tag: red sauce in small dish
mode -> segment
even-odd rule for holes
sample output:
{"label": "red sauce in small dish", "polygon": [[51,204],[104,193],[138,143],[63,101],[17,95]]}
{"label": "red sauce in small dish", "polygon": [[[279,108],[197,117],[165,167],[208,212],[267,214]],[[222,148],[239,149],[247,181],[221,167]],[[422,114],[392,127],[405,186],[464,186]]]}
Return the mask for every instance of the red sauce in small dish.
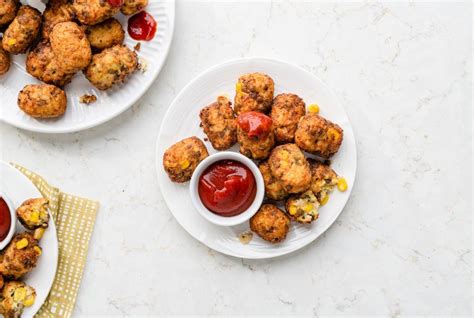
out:
{"label": "red sauce in small dish", "polygon": [[0,242],[4,240],[7,236],[10,230],[11,224],[11,218],[10,211],[7,204],[4,199],[0,197]]}
{"label": "red sauce in small dish", "polygon": [[124,0],[107,0],[108,3],[113,7],[119,7],[123,5],[124,4]]}
{"label": "red sauce in small dish", "polygon": [[152,15],[151,15],[145,11],[142,11],[129,18],[128,23],[128,32],[133,39],[138,40],[142,40],[149,41],[153,39],[155,35],[157,27],[157,23]]}
{"label": "red sauce in small dish", "polygon": [[252,111],[248,112],[242,114],[237,117],[237,122],[241,129],[246,132],[249,137],[259,138],[263,138],[267,136],[270,132],[272,127],[272,119],[268,116],[264,114],[259,112]]}
{"label": "red sauce in small dish", "polygon": [[254,175],[248,167],[238,161],[230,160],[222,160],[214,163],[207,168],[202,174],[199,179],[198,190],[199,195],[204,206],[214,213],[221,216],[228,217],[237,215],[245,211],[250,207],[254,200],[256,195],[256,183]]}

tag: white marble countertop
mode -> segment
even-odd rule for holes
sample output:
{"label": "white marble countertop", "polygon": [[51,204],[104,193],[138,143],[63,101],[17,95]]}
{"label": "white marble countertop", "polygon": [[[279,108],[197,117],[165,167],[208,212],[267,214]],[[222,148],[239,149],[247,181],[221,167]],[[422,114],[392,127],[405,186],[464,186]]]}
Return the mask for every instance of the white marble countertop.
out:
{"label": "white marble countertop", "polygon": [[[75,316],[202,315],[396,315],[472,315],[472,160],[471,3],[443,3],[339,4],[247,2],[220,3],[178,1],[174,40],[166,66],[147,94],[130,110],[108,123],[87,131],[66,135],[45,135],[27,132],[0,123],[1,160],[17,162],[42,175],[51,183],[68,192],[100,200],[102,206],[97,219],[86,270],[75,312]],[[155,140],[165,109],[186,83],[208,67],[229,59],[250,56],[261,56],[281,59],[300,65],[325,81],[341,99],[353,125],[358,145],[358,174],[351,198],[335,225],[313,244],[291,255],[270,260],[250,261],[225,256],[212,251],[189,236],[175,221],[164,203],[155,177],[154,156]]]}

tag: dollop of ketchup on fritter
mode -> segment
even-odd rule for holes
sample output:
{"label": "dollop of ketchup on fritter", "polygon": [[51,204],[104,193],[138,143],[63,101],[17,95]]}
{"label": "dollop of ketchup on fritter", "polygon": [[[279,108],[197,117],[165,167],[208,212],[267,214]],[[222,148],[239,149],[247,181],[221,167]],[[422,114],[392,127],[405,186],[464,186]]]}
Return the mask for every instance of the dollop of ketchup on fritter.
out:
{"label": "dollop of ketchup on fritter", "polygon": [[4,240],[7,236],[10,230],[11,224],[11,218],[10,211],[7,204],[4,199],[0,197],[0,242]]}
{"label": "dollop of ketchup on fritter", "polygon": [[108,3],[113,7],[119,7],[123,5],[124,4],[124,0],[107,0]]}
{"label": "dollop of ketchup on fritter", "polygon": [[155,35],[157,28],[157,23],[154,18],[150,14],[145,11],[142,11],[129,18],[128,23],[128,32],[131,37],[136,40],[142,40],[149,41],[153,39]]}
{"label": "dollop of ketchup on fritter", "polygon": [[248,112],[242,114],[237,117],[237,122],[241,129],[246,132],[249,137],[254,138],[263,138],[267,136],[270,132],[272,128],[272,119],[268,116],[264,114],[259,112],[252,111]]}

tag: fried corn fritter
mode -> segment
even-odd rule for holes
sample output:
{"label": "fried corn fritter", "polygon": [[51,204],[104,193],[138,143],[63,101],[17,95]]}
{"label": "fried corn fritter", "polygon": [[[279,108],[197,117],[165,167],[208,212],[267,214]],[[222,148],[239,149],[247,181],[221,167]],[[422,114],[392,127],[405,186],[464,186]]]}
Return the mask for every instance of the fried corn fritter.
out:
{"label": "fried corn fritter", "polygon": [[251,230],[263,239],[269,242],[273,243],[277,243],[283,241],[286,237],[289,229],[290,221],[289,217],[282,211],[279,208],[272,204],[263,204],[260,208],[255,215],[251,218],[249,222]]}
{"label": "fried corn fritter", "polygon": [[29,286],[23,282],[17,281],[10,281],[5,284],[3,289],[0,294],[0,313],[6,318],[19,318],[22,314],[25,307],[29,307],[33,305],[36,299],[36,293],[35,289]]}
{"label": "fried corn fritter", "polygon": [[74,73],[67,73],[62,70],[53,52],[50,44],[48,40],[44,39],[37,44],[28,54],[26,60],[26,69],[29,74],[43,82],[55,85],[62,87],[69,83],[74,75]]}
{"label": "fried corn fritter", "polygon": [[19,220],[24,227],[30,230],[34,230],[40,227],[44,228],[48,227],[49,218],[49,214],[48,210],[49,202],[47,199],[41,198],[34,198],[26,200],[16,211],[16,214]]}
{"label": "fried corn fritter", "polygon": [[315,195],[310,189],[300,194],[292,195],[287,201],[285,206],[287,211],[291,218],[300,223],[310,223],[316,220],[319,216],[318,209],[320,205]]}
{"label": "fried corn fritter", "polygon": [[96,49],[101,50],[111,47],[115,45],[122,44],[124,39],[125,33],[120,22],[114,18],[110,18],[100,23],[89,27],[88,26],[86,33],[91,46]]}
{"label": "fried corn fritter", "polygon": [[256,160],[266,159],[270,153],[275,144],[275,139],[272,125],[272,121],[270,117],[262,113],[261,112],[249,112],[243,113],[237,117],[237,139],[240,145],[240,152],[249,158]]}
{"label": "fried corn fritter", "polygon": [[5,31],[3,36],[2,43],[4,50],[10,53],[15,54],[25,53],[30,45],[31,45],[36,38],[40,30],[41,24],[41,13],[36,9],[28,5],[24,5],[19,8],[17,15]]}
{"label": "fried corn fritter", "polygon": [[126,77],[136,71],[138,66],[138,61],[137,54],[124,45],[116,45],[112,47],[105,49],[101,52],[93,55],[91,64],[84,70],[85,77],[97,88],[101,90],[107,90],[115,84],[120,83],[125,81]]}
{"label": "fried corn fritter", "polygon": [[82,24],[89,25],[94,25],[114,16],[114,15],[120,11],[120,6],[113,7],[108,1],[104,0],[73,0],[72,6],[74,11],[77,18]]}
{"label": "fried corn fritter", "polygon": [[236,93],[234,103],[234,110],[239,116],[239,114],[251,111],[257,111],[265,113],[269,112],[272,104],[274,91],[274,83],[271,77],[265,74],[259,73],[248,73],[250,74],[245,74],[240,77],[236,85]]}
{"label": "fried corn fritter", "polygon": [[205,159],[209,155],[205,145],[199,138],[194,136],[182,140],[176,143],[166,150],[163,157],[163,166],[169,177],[174,182],[181,183],[189,181],[195,169],[201,161]]}
{"label": "fried corn fritter", "polygon": [[38,244],[38,241],[34,238],[32,233],[24,232],[15,235],[9,245],[5,249],[0,260],[0,274],[8,278],[19,279],[31,271],[36,265],[39,257],[42,253],[42,251]]}
{"label": "fried corn fritter", "polygon": [[277,143],[290,143],[294,142],[294,137],[299,121],[305,114],[306,110],[304,101],[301,98],[294,94],[279,94],[274,98],[271,113],[271,117],[273,121],[275,136]]}
{"label": "fried corn fritter", "polygon": [[319,156],[323,158],[328,159],[338,151],[343,139],[343,130],[337,125],[322,117],[315,113],[308,113],[300,120],[295,136],[295,142],[302,150]]}
{"label": "fried corn fritter", "polygon": [[74,17],[73,9],[71,3],[67,0],[49,0],[43,13],[42,38],[48,39],[50,34],[52,30],[55,25],[61,22],[66,22],[73,21]]}
{"label": "fried corn fritter", "polygon": [[219,96],[215,102],[202,109],[200,113],[201,124],[204,131],[212,145],[217,150],[226,150],[233,146],[237,140],[237,126],[235,116],[230,102],[227,97]]}
{"label": "fried corn fritter", "polygon": [[132,15],[144,9],[148,4],[148,0],[125,0],[123,5],[120,10],[121,10],[122,14],[127,15]]}
{"label": "fried corn fritter", "polygon": [[328,201],[329,195],[337,184],[339,179],[337,175],[334,171],[330,166],[318,161],[312,159],[308,159],[310,167],[312,173],[311,190],[316,196],[319,202],[323,205]]}
{"label": "fried corn fritter", "polygon": [[[5,282],[4,283],[4,279],[1,273],[0,275],[0,291],[3,287]],[[0,313],[1,315],[1,311],[0,309]]]}
{"label": "fried corn fritter", "polygon": [[285,199],[288,195],[288,194],[283,187],[279,180],[274,177],[271,173],[270,168],[268,161],[264,161],[259,164],[259,169],[263,177],[265,186],[265,191],[266,195],[269,199],[276,200],[276,201]]}
{"label": "fried corn fritter", "polygon": [[83,29],[79,25],[74,22],[60,22],[54,26],[50,34],[50,43],[58,64],[65,73],[74,73],[88,66],[91,60],[92,54],[90,44]]}
{"label": "fried corn fritter", "polygon": [[11,22],[15,18],[19,5],[19,1],[15,0],[0,0],[0,26],[6,25],[7,24]]}
{"label": "fried corn fritter", "polygon": [[311,173],[308,162],[300,149],[294,144],[284,144],[274,148],[268,160],[271,173],[281,184],[287,193],[299,193],[305,191],[310,187],[311,179]]}
{"label": "fried corn fritter", "polygon": [[66,111],[67,103],[66,95],[64,91],[54,85],[44,84],[35,85],[27,85],[19,92],[18,103],[19,108],[27,114],[36,118],[49,118],[61,116]]}
{"label": "fried corn fritter", "polygon": [[10,67],[10,62],[11,64],[9,53],[5,51],[1,45],[0,46],[0,75],[7,73]]}

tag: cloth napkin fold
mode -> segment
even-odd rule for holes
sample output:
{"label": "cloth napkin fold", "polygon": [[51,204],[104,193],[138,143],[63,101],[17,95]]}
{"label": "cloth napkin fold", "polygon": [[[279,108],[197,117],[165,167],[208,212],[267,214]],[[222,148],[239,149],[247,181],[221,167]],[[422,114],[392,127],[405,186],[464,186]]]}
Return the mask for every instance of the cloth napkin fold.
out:
{"label": "cloth napkin fold", "polygon": [[12,165],[30,179],[44,197],[48,199],[50,203],[50,210],[56,226],[59,246],[59,253],[57,273],[48,297],[42,307],[35,316],[35,318],[56,317],[71,317],[76,300],[86,261],[90,238],[93,230],[96,217],[99,207],[99,202],[79,197],[62,192],[60,189],[51,186],[40,176],[19,165],[12,163]]}

